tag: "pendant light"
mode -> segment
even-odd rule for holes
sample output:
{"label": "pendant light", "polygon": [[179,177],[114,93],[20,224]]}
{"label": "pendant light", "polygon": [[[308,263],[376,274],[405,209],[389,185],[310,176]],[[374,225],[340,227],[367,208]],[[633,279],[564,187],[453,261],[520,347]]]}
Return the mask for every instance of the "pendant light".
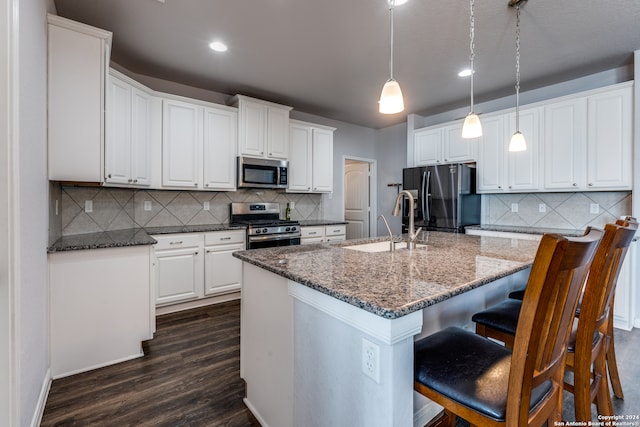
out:
{"label": "pendant light", "polygon": [[509,151],[512,152],[524,151],[527,149],[525,137],[520,131],[519,124],[519,102],[520,80],[520,2],[515,5],[516,9],[516,83],[515,87],[516,91],[516,131],[512,136],[509,145]]}
{"label": "pendant light", "polygon": [[388,0],[390,15],[390,77],[384,85],[382,91],[379,102],[379,112],[385,114],[393,114],[398,113],[404,110],[404,105],[403,96],[399,84],[393,77],[393,10],[396,3],[400,4],[400,1],[392,0]]}
{"label": "pendant light", "polygon": [[462,132],[462,138],[476,138],[482,136],[482,126],[478,115],[474,113],[473,109],[474,105],[474,62],[475,54],[474,50],[475,28],[474,5],[476,1],[470,0],[470,54],[469,58],[470,62],[470,111],[464,121]]}

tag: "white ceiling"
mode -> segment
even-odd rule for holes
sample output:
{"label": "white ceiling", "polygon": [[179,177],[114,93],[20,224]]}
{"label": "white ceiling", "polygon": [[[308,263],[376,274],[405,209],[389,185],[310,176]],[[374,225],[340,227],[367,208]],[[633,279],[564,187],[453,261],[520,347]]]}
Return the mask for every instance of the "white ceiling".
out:
{"label": "white ceiling", "polygon": [[[59,15],[105,29],[113,32],[112,60],[133,72],[232,95],[239,93],[289,105],[301,111],[373,128],[380,128],[405,121],[407,113],[437,113],[466,105],[469,101],[469,80],[458,77],[457,72],[469,65],[469,0],[413,0],[395,9],[395,49],[394,76],[401,86],[405,99],[405,112],[389,116],[377,112],[377,101],[389,71],[389,10],[385,0],[167,0],[163,3],[157,0],[54,0]],[[529,0],[521,9],[521,91],[528,90],[632,63],[634,50],[640,49],[640,0]],[[515,10],[507,6],[508,0],[476,0],[476,67],[475,82],[476,102],[513,94],[515,79]],[[218,37],[229,45],[228,52],[221,54],[211,51],[207,44]]]}

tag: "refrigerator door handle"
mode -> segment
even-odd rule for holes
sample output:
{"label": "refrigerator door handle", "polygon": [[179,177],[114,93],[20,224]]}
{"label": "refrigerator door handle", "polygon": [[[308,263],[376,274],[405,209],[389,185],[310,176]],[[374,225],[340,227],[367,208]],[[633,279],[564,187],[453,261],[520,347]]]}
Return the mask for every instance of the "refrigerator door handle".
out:
{"label": "refrigerator door handle", "polygon": [[424,171],[423,174],[421,194],[423,221],[426,222],[430,219],[429,204],[427,197],[429,197],[427,192],[430,187],[430,179],[431,171]]}

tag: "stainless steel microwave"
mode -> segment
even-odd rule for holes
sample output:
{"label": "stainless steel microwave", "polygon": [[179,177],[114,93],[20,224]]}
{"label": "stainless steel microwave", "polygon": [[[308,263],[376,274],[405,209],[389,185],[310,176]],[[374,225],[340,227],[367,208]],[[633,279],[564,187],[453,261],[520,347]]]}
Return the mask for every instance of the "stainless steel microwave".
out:
{"label": "stainless steel microwave", "polygon": [[237,188],[263,188],[282,189],[287,188],[288,180],[288,160],[261,159],[239,156],[237,163]]}

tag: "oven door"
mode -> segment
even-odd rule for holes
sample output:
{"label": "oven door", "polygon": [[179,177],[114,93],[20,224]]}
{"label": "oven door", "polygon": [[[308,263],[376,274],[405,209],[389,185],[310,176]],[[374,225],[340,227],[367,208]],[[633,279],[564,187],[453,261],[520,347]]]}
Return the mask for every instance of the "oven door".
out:
{"label": "oven door", "polygon": [[301,240],[299,235],[271,235],[267,236],[249,236],[247,249],[254,249],[285,246],[300,245]]}

